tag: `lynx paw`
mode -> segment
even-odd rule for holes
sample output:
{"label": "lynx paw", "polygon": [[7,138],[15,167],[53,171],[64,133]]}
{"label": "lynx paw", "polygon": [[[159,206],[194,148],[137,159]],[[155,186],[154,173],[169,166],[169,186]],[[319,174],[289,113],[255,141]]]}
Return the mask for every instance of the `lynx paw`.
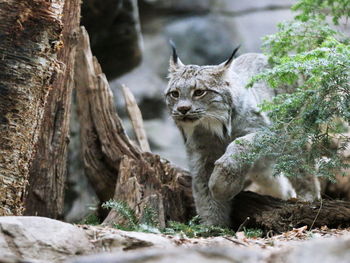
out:
{"label": "lynx paw", "polygon": [[220,201],[226,201],[230,200],[240,192],[243,188],[244,178],[237,173],[235,173],[235,169],[233,169],[233,165],[226,161],[221,162],[217,161],[214,169],[209,180],[209,188],[212,196],[215,200]]}

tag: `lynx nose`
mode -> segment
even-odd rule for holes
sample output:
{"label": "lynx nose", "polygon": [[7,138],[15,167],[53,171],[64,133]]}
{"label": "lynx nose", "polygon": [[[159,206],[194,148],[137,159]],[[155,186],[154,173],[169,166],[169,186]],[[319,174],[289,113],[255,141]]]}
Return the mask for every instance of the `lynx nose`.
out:
{"label": "lynx nose", "polygon": [[191,108],[191,106],[189,105],[180,105],[182,106],[178,106],[177,109],[177,110],[183,114],[186,114]]}

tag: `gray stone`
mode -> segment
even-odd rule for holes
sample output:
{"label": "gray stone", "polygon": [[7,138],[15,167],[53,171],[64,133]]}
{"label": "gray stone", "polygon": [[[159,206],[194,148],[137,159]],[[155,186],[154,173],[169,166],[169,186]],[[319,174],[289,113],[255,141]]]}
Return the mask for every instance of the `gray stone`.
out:
{"label": "gray stone", "polygon": [[141,60],[141,50],[142,42],[139,19],[137,0],[84,0],[82,7],[82,17],[81,24],[85,26],[89,34],[93,54],[97,57],[105,74],[110,79],[117,77],[127,72],[137,66]]}
{"label": "gray stone", "polygon": [[350,236],[334,238],[322,239],[317,239],[305,242],[302,243],[291,249],[283,250],[275,255],[272,255],[273,262],[280,263],[296,263],[294,262],[303,263],[317,262],[328,263],[348,263],[350,260]]}
{"label": "gray stone", "polygon": [[121,85],[123,84],[127,86],[131,91],[135,97],[138,104],[143,114],[143,118],[146,119],[160,118],[163,116],[163,112],[165,108],[164,99],[164,91],[167,83],[158,76],[155,73],[146,63],[142,63],[142,65],[129,73],[122,76],[122,77],[110,82],[110,86],[113,92],[114,98],[117,106],[120,111],[121,116],[125,115],[125,102],[121,90]]}
{"label": "gray stone", "polygon": [[260,1],[252,0],[239,1],[225,0],[215,0],[215,4],[214,4],[212,9],[217,12],[230,13],[237,15],[241,13],[249,13],[262,11],[267,10],[285,9],[289,9],[295,2],[295,0],[258,0]]}
{"label": "gray stone", "polygon": [[244,248],[194,248],[190,249],[182,248],[174,248],[166,250],[160,249],[150,249],[146,251],[137,251],[126,254],[117,253],[111,254],[102,254],[86,257],[79,258],[75,260],[69,261],[66,263],[133,263],[144,262],[153,263],[164,263],[169,262],[174,263],[193,262],[210,263],[208,262],[223,263],[241,262],[250,263],[255,263],[264,262],[264,254],[254,249]]}
{"label": "gray stone", "polygon": [[68,163],[67,184],[65,192],[65,216],[64,220],[68,222],[78,222],[93,212],[92,208],[98,206],[99,202],[97,197],[84,172],[83,156],[81,152],[80,137],[80,127],[77,110],[76,97],[74,93],[71,106],[72,107],[70,119],[70,137],[68,157]]}
{"label": "gray stone", "polygon": [[11,216],[9,217],[0,217],[0,255],[5,258],[15,257],[24,260],[34,262],[61,262],[70,256],[86,254],[91,253],[93,248],[85,233],[81,229],[69,224],[43,217],[17,217]]}
{"label": "gray stone", "polygon": [[153,248],[166,249],[174,247],[174,239],[167,238],[163,235],[150,233],[136,232],[128,231],[124,231],[116,229],[97,226],[86,226],[85,231],[92,241],[95,247],[96,252],[118,252],[122,253],[124,251],[138,250],[152,247]]}
{"label": "gray stone", "polygon": [[214,1],[212,0],[190,0],[192,1],[186,0],[142,0],[142,2],[144,2],[152,6],[153,8],[158,9],[166,9],[167,11],[178,12],[188,12],[192,13],[209,12],[212,7]]}
{"label": "gray stone", "polygon": [[273,11],[265,11],[257,12],[239,16],[230,17],[226,17],[226,22],[236,28],[242,42],[242,47],[241,49],[242,53],[251,52],[261,52],[262,38],[267,35],[277,32],[277,23],[284,21],[289,20],[295,15],[289,10],[277,10]]}
{"label": "gray stone", "polygon": [[169,24],[165,29],[165,35],[174,41],[177,47],[180,59],[186,64],[211,65],[220,63],[226,60],[240,41],[237,37],[234,26],[229,26],[224,20],[214,16],[205,16],[203,17],[194,17],[178,20]]}
{"label": "gray stone", "polygon": [[183,168],[188,169],[188,162],[186,152],[183,141],[183,139],[178,129],[170,118],[166,118],[162,119],[157,119],[145,121],[145,129],[153,152],[168,160],[171,160],[172,163]]}

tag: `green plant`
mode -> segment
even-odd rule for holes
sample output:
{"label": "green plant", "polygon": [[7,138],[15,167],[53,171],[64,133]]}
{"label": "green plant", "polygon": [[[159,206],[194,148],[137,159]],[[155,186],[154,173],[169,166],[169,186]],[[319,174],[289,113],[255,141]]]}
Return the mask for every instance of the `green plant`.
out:
{"label": "green plant", "polygon": [[255,238],[262,237],[263,235],[263,231],[261,229],[245,228],[244,226],[243,230],[246,237],[251,238]]}
{"label": "green plant", "polygon": [[[293,21],[283,23],[279,25],[279,30],[276,34],[265,37],[264,49],[269,58],[272,68],[253,78],[248,87],[258,81],[266,81],[270,87],[287,91],[277,96],[270,102],[265,102],[261,107],[261,111],[267,111],[274,124],[260,132],[251,146],[251,153],[240,157],[250,161],[263,156],[272,157],[276,161],[275,174],[283,173],[288,176],[296,176],[311,173],[333,179],[336,171],[350,167],[343,158],[342,154],[349,142],[349,138],[344,135],[350,122],[350,53],[349,38],[338,30],[333,29],[326,19],[327,15],[332,17],[335,24],[339,24],[342,19],[347,19],[350,15],[350,0],[301,0],[291,8],[299,13]],[[340,138],[341,144],[334,148],[334,141]]]}
{"label": "green plant", "polygon": [[91,214],[89,215],[80,221],[79,224],[94,225],[98,225],[100,224],[100,220],[96,214]]}
{"label": "green plant", "polygon": [[169,223],[168,227],[161,231],[165,234],[175,235],[178,234],[187,237],[191,238],[200,237],[223,236],[228,235],[234,235],[234,231],[233,231],[229,229],[216,226],[208,226],[200,224],[199,216],[195,216],[192,220],[190,220],[188,224],[181,223],[172,221],[170,222]]}
{"label": "green plant", "polygon": [[158,228],[157,217],[156,213],[152,208],[148,207],[144,207],[144,211],[141,217],[137,218],[134,210],[126,203],[121,201],[109,200],[102,204],[102,208],[112,209],[116,211],[124,220],[124,224],[115,224],[114,226],[119,229],[127,231],[133,231],[153,233],[160,233],[160,230]]}
{"label": "green plant", "polygon": [[128,206],[125,202],[111,200],[104,203],[102,207],[110,209],[114,209],[124,220],[124,224],[116,224],[115,227],[122,230],[129,231],[133,231],[153,233],[161,233],[171,235],[180,235],[186,237],[207,237],[214,236],[233,235],[234,233],[233,231],[228,229],[214,226],[207,226],[199,224],[199,217],[197,216],[190,220],[188,224],[181,223],[173,221],[169,222],[167,227],[163,229],[159,227],[157,220],[157,214],[153,209],[149,207],[145,207],[142,216],[138,220],[135,214],[135,211]]}

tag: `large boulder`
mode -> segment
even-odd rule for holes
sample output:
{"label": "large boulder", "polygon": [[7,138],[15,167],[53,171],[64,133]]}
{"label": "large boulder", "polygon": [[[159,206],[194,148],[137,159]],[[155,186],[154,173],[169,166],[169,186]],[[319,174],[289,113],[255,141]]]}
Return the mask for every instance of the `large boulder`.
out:
{"label": "large boulder", "polygon": [[[165,35],[174,41],[177,47],[180,58],[185,64],[209,65],[218,64],[226,60],[240,41],[237,37],[236,31],[234,26],[230,26],[222,19],[216,16],[211,15],[207,16],[192,17],[175,21],[167,25],[165,29]],[[168,61],[168,57],[166,57],[166,61]]]}
{"label": "large boulder", "polygon": [[[266,10],[274,10],[289,9],[294,3],[295,5],[295,0],[261,0],[257,1],[253,0],[238,1],[226,0],[215,0],[215,4],[212,5],[214,11],[228,15],[240,15],[248,13],[257,13]],[[268,21],[271,17],[268,19],[263,19]]]}
{"label": "large boulder", "polygon": [[141,60],[141,36],[137,0],[84,0],[82,6],[82,17],[81,22],[86,28],[89,34],[93,53],[98,59],[102,67],[103,71],[109,79],[117,77],[127,72],[139,64]]}
{"label": "large boulder", "polygon": [[84,231],[70,224],[65,223],[47,218],[41,217],[0,217],[0,258],[17,258],[31,262],[61,262],[69,257],[91,253],[93,251],[93,247]]}
{"label": "large boulder", "polygon": [[201,13],[208,12],[212,8],[213,2],[212,0],[190,0],[192,1],[184,0],[140,0],[139,3],[140,1],[141,8],[155,9],[156,10],[165,11],[168,13]]}

